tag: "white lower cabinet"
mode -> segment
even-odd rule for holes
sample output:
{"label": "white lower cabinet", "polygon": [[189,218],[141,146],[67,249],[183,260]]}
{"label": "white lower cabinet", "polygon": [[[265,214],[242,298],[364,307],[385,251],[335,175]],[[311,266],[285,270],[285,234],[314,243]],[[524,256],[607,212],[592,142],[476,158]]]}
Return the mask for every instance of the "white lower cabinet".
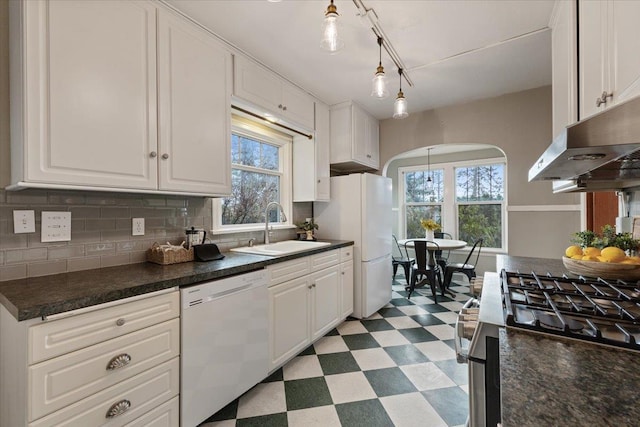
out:
{"label": "white lower cabinet", "polygon": [[35,319],[19,322],[0,305],[0,346],[2,353],[0,360],[0,426],[90,426],[157,425],[178,426],[177,410],[168,402],[177,401],[179,393],[179,356],[180,350],[179,321],[179,295],[177,291],[161,292],[52,316],[47,320]]}
{"label": "white lower cabinet", "polygon": [[[352,247],[339,249],[267,267],[270,273],[269,301],[270,335],[270,370],[277,369],[340,323],[353,311],[353,278]],[[282,277],[288,277],[285,282]]]}

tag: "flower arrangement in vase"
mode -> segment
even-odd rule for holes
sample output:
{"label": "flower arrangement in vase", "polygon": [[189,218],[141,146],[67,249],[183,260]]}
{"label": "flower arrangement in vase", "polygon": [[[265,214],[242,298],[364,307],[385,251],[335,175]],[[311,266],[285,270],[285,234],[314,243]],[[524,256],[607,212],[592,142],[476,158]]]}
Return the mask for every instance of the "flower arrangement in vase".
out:
{"label": "flower arrangement in vase", "polygon": [[433,240],[435,237],[434,233],[435,231],[440,229],[440,225],[435,221],[432,219],[421,219],[420,221],[421,225],[425,230],[425,238],[428,240]]}
{"label": "flower arrangement in vase", "polygon": [[318,229],[320,227],[313,220],[313,218],[309,218],[303,222],[296,223],[296,226],[306,232],[306,240],[314,240],[313,231]]}

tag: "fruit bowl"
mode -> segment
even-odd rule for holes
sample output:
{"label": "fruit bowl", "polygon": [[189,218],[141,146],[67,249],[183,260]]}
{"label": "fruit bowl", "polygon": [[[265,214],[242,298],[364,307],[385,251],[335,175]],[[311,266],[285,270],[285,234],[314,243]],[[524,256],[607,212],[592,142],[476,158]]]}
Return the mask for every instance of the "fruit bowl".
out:
{"label": "fruit bowl", "polygon": [[589,261],[577,260],[563,256],[562,260],[566,269],[572,273],[589,277],[599,277],[605,279],[629,281],[635,281],[640,280],[640,265],[636,264],[611,263],[605,262]]}

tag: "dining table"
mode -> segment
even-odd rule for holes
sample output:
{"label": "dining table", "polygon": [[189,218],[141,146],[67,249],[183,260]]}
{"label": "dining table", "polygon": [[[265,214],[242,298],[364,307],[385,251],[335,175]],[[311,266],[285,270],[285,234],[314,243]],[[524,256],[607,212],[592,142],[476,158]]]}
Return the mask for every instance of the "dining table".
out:
{"label": "dining table", "polygon": [[[467,246],[467,242],[462,240],[437,238],[430,239],[422,238],[415,238],[411,239],[404,239],[398,240],[398,244],[407,248],[413,248],[414,246],[413,242],[418,240],[427,242],[428,258],[428,264],[431,268],[436,266],[436,261],[435,252],[438,251],[460,249]],[[443,291],[453,296],[456,295],[451,291],[447,289]]]}

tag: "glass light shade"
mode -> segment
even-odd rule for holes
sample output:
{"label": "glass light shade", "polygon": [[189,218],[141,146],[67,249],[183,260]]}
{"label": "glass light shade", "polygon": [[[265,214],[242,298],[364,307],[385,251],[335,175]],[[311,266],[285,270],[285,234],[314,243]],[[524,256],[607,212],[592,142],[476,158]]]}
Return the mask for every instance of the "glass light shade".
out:
{"label": "glass light shade", "polygon": [[393,119],[403,119],[408,117],[408,108],[406,99],[401,91],[400,91],[395,101],[394,106],[394,110]]}
{"label": "glass light shade", "polygon": [[[372,89],[371,96],[380,99],[384,99],[388,97],[389,93],[387,89],[386,76],[383,71],[378,71],[372,80]],[[383,67],[378,67],[379,70]]]}
{"label": "glass light shade", "polygon": [[321,47],[325,50],[334,53],[338,51],[344,47],[344,41],[339,36],[338,14],[334,12],[328,12],[325,17],[322,27],[322,32]]}
{"label": "glass light shade", "polygon": [[434,192],[434,184],[429,172],[429,175],[426,182],[426,187],[425,189],[427,194],[433,194]]}

